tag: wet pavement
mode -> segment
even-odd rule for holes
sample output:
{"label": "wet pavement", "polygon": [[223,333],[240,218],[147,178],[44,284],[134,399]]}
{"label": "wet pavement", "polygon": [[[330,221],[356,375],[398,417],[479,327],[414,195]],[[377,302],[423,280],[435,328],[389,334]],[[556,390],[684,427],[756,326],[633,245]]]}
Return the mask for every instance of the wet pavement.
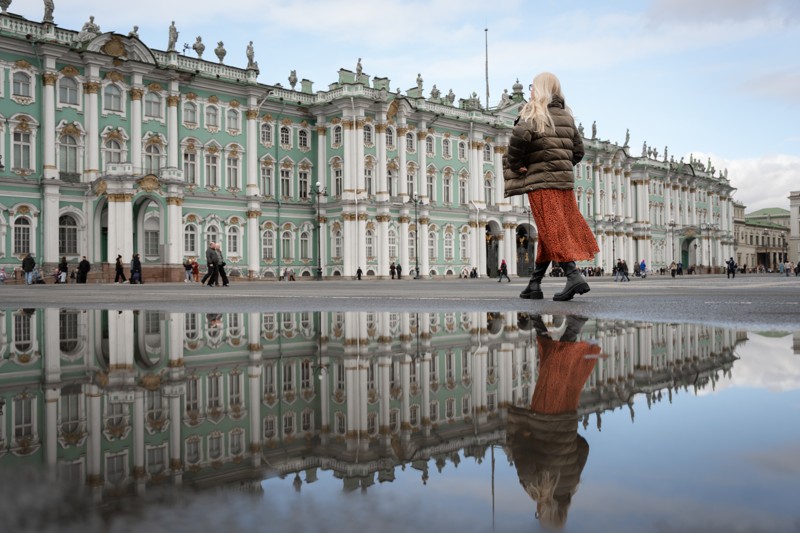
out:
{"label": "wet pavement", "polygon": [[[223,290],[188,285],[0,287],[0,510],[4,531],[216,531],[227,529],[282,531],[339,531],[343,529],[501,531],[798,531],[800,524],[795,495],[800,494],[800,429],[795,422],[800,404],[800,283],[793,278],[754,276],[735,283],[713,276],[705,278],[636,280],[628,285],[593,279],[591,292],[569,303],[519,300],[522,281],[499,284],[493,280],[239,283]],[[545,294],[557,292],[564,280],[546,280]]]}

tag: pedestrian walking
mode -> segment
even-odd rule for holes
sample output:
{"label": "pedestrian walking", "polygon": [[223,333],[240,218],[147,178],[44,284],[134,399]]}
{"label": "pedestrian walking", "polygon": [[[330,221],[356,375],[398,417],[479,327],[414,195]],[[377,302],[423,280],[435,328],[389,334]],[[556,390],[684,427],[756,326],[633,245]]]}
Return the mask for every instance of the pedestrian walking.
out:
{"label": "pedestrian walking", "polygon": [[397,280],[398,278],[398,280],[402,278],[402,266],[398,263],[396,266]]}
{"label": "pedestrian walking", "polygon": [[391,278],[393,280],[395,279],[396,271],[395,263],[393,262],[392,262],[389,269]]}
{"label": "pedestrian walking", "polygon": [[593,259],[599,251],[596,240],[578,207],[574,192],[574,167],[583,159],[584,151],[582,137],[575,125],[571,111],[566,105],[559,79],[551,73],[545,72],[535,77],[531,86],[530,100],[522,107],[517,123],[513,128],[507,154],[503,158],[504,166],[505,196],[527,195],[539,235],[535,267],[528,285],[519,297],[530,299],[543,299],[540,284],[551,262],[559,264],[567,278],[566,287],[552,298],[556,301],[567,301],[590,290],[589,285],[576,266],[576,261]]}
{"label": "pedestrian walking", "polygon": [[509,275],[508,277],[508,272],[507,265],[505,260],[501,260],[501,265],[500,263],[498,282],[502,282],[502,280],[504,277],[509,281],[507,282],[511,282]]}
{"label": "pedestrian walking", "polygon": [[82,260],[80,262],[78,266],[78,276],[77,283],[85,284],[87,283],[88,275],[91,269],[91,265],[86,256],[82,256]]}
{"label": "pedestrian walking", "polygon": [[363,272],[360,266],[357,269],[356,274],[357,280],[361,280],[362,278]]}
{"label": "pedestrian walking", "polygon": [[191,263],[192,265],[192,275],[194,282],[199,283],[200,281],[199,268],[199,264],[195,258],[193,258]]}
{"label": "pedestrian walking", "polygon": [[115,284],[122,283],[126,283],[127,280],[124,274],[124,266],[121,255],[118,255],[115,262],[115,277],[114,282]]}
{"label": "pedestrian walking", "polygon": [[213,287],[217,282],[218,275],[217,268],[217,260],[218,262],[215,246],[215,242],[210,242],[206,251],[207,271],[201,281],[201,285],[205,284],[208,287]]}
{"label": "pedestrian walking", "polygon": [[618,258],[617,262],[613,270],[614,270],[614,282],[620,281],[620,280],[622,276],[622,260]]}
{"label": "pedestrian walking", "polygon": [[130,265],[130,284],[143,284],[142,267],[139,253],[135,253],[137,254],[133,254]]}
{"label": "pedestrian walking", "polygon": [[673,261],[672,261],[669,267],[670,273],[672,278],[675,278],[677,271],[677,264]]}
{"label": "pedestrian walking", "polygon": [[732,256],[726,261],[727,269],[727,277],[728,279],[735,278],[737,265]]}
{"label": "pedestrian walking", "polygon": [[644,279],[647,275],[647,266],[645,260],[646,259],[642,259],[639,265],[640,276]]}
{"label": "pedestrian walking", "polygon": [[36,263],[31,253],[27,253],[22,262],[22,269],[24,273],[26,285],[30,285],[34,283],[33,274]]}
{"label": "pedestrian walking", "polygon": [[621,260],[621,282],[627,281],[630,282],[628,266],[625,260],[623,260],[625,259]]}
{"label": "pedestrian walking", "polygon": [[185,277],[184,282],[187,283],[192,281],[192,266],[191,262],[188,257],[184,259],[183,265],[185,273]]}
{"label": "pedestrian walking", "polygon": [[67,280],[68,272],[69,269],[66,257],[62,256],[58,266],[57,272],[58,274],[57,279],[57,283],[66,284]]}
{"label": "pedestrian walking", "polygon": [[224,261],[224,257],[221,250],[221,243],[216,243],[215,248],[216,253],[217,257],[217,265],[216,265],[219,276],[222,282],[222,287],[229,287],[229,280],[225,270],[226,262]]}

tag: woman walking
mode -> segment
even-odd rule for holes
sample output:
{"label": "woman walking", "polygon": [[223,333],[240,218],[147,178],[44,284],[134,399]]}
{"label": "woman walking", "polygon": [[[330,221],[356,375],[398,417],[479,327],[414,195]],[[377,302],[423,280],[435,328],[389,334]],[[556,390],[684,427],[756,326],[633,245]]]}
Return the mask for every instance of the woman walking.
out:
{"label": "woman walking", "polygon": [[519,297],[529,299],[543,299],[540,284],[550,264],[559,265],[568,279],[565,288],[552,298],[556,301],[569,301],[577,294],[584,294],[591,289],[577,268],[575,261],[592,259],[599,250],[595,238],[580,212],[574,194],[574,178],[573,167],[581,161],[584,155],[583,142],[569,109],[566,105],[558,77],[545,71],[535,77],[531,86],[530,101],[522,108],[511,137],[508,152],[504,158],[505,197],[527,194],[539,234],[539,242],[534,270],[528,285]]}
{"label": "woman walking", "polygon": [[116,259],[115,266],[115,277],[114,284],[122,283],[126,283],[127,280],[124,274],[124,266],[122,260],[122,256],[118,255]]}

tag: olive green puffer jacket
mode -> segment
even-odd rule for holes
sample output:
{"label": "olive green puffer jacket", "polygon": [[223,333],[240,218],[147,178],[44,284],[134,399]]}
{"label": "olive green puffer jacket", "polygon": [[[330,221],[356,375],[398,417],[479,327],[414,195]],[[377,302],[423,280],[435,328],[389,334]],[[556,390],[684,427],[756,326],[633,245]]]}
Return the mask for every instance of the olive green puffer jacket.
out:
{"label": "olive green puffer jacket", "polygon": [[503,158],[505,189],[505,197],[518,195],[541,189],[551,189],[572,190],[574,186],[573,167],[581,161],[584,155],[583,141],[576,127],[572,116],[564,107],[564,101],[557,97],[548,106],[556,131],[535,132],[531,121],[519,121],[513,129],[507,154]]}

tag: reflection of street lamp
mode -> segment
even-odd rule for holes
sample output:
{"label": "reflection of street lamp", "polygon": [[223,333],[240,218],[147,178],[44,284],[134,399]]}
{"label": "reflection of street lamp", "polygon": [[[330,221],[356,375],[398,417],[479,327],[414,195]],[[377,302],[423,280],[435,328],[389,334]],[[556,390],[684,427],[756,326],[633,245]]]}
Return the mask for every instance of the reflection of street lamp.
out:
{"label": "reflection of street lamp", "polygon": [[613,270],[615,264],[616,256],[615,248],[616,232],[616,223],[620,222],[620,217],[616,215],[612,214],[607,214],[606,217],[607,221],[612,224],[612,253],[611,270]]}
{"label": "reflection of street lamp", "polygon": [[418,205],[420,200],[416,189],[413,193],[412,200],[414,204],[415,214],[415,275],[415,279],[419,279],[419,256],[418,252],[419,232]]}
{"label": "reflection of street lamp", "polygon": [[317,253],[318,257],[317,274],[317,279],[322,280],[321,251],[321,222],[320,201],[320,197],[326,193],[320,181],[318,181],[315,188],[316,192],[317,212]]}
{"label": "reflection of street lamp", "polygon": [[675,259],[675,252],[674,231],[677,224],[676,223],[674,219],[670,219],[668,225],[670,229],[671,238],[672,250],[672,261],[676,260]]}

